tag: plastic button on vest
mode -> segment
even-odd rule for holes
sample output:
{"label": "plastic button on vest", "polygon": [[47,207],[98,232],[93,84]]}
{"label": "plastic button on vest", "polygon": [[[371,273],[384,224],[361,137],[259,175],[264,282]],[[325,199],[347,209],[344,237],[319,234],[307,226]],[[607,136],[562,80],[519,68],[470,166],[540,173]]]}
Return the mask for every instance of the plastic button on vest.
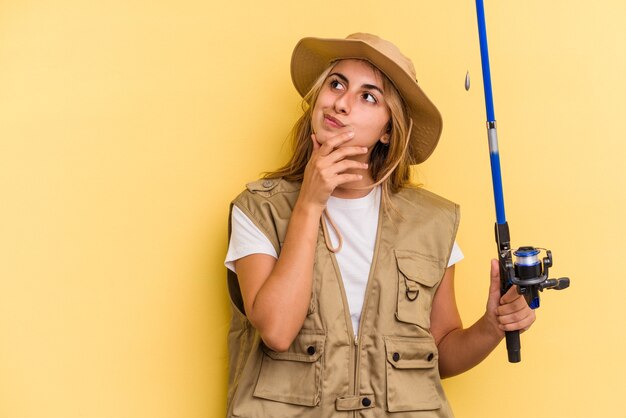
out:
{"label": "plastic button on vest", "polygon": [[394,362],[395,360],[395,362],[399,361],[400,357],[400,354],[396,352],[394,352],[392,356]]}
{"label": "plastic button on vest", "polygon": [[310,355],[314,355],[316,351],[315,347],[313,346],[309,346],[307,349],[307,353]]}
{"label": "plastic button on vest", "polygon": [[371,404],[371,400],[368,398],[366,397],[362,399],[362,405],[365,407],[369,407]]}

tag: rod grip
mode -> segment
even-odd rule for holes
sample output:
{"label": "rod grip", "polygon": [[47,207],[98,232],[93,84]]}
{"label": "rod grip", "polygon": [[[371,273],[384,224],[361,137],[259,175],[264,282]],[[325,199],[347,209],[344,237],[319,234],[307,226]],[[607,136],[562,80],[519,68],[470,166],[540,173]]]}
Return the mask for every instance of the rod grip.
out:
{"label": "rod grip", "polygon": [[519,363],[521,360],[521,355],[520,338],[519,331],[506,331],[505,333],[506,343],[508,355],[508,361],[511,363]]}
{"label": "rod grip", "polygon": [[[495,223],[495,233],[499,256],[499,267],[501,286],[501,295],[504,295],[512,285],[511,278],[514,274],[510,243],[510,236],[508,223]],[[518,364],[521,360],[521,348],[519,331],[506,331],[505,336],[509,362]]]}

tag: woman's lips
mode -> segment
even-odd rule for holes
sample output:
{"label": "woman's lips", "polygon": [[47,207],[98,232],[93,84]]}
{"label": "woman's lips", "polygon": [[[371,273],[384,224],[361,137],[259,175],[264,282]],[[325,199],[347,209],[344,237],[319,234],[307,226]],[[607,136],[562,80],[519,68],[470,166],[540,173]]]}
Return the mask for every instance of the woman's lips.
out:
{"label": "woman's lips", "polygon": [[337,128],[341,128],[345,127],[345,126],[342,122],[335,118],[329,115],[326,115],[325,113],[324,118],[325,122],[332,127]]}

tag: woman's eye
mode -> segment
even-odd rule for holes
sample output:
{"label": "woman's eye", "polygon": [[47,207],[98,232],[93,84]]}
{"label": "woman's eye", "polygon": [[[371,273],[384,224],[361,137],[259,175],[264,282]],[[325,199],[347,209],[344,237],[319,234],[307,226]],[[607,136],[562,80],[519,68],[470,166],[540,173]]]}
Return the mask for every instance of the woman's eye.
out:
{"label": "woman's eye", "polygon": [[367,101],[371,103],[377,103],[375,96],[369,93],[364,93],[363,96],[363,98]]}
{"label": "woman's eye", "polygon": [[330,85],[331,88],[336,89],[343,89],[343,85],[337,80],[331,80]]}

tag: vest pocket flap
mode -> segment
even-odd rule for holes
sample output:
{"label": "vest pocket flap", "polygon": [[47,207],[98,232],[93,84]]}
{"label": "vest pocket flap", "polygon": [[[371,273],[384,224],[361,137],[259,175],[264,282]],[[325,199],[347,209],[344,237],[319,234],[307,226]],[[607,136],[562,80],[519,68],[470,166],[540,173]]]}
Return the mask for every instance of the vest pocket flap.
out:
{"label": "vest pocket flap", "polygon": [[438,354],[437,348],[434,342],[429,338],[413,338],[391,337],[385,337],[385,343],[387,362],[397,369],[426,369],[433,368],[437,364]]}
{"label": "vest pocket flap", "polygon": [[443,275],[438,262],[434,260],[416,252],[403,250],[394,250],[398,269],[405,277],[411,281],[417,282],[428,287],[432,287],[437,284]]}
{"label": "vest pocket flap", "polygon": [[301,409],[296,412],[292,405],[311,406],[319,405],[321,397],[321,381],[324,358],[323,351],[325,340],[325,334],[305,334],[303,329],[286,352],[279,353],[263,347],[264,352],[253,396],[282,403],[283,405],[278,404],[272,409],[256,412],[247,416],[295,417],[300,415]]}
{"label": "vest pocket flap", "polygon": [[263,352],[274,360],[283,360],[303,362],[307,362],[311,363],[317,361],[323,353],[325,339],[326,335],[312,334],[300,334],[294,341],[286,352],[277,352],[272,350],[265,346],[263,346]]}

